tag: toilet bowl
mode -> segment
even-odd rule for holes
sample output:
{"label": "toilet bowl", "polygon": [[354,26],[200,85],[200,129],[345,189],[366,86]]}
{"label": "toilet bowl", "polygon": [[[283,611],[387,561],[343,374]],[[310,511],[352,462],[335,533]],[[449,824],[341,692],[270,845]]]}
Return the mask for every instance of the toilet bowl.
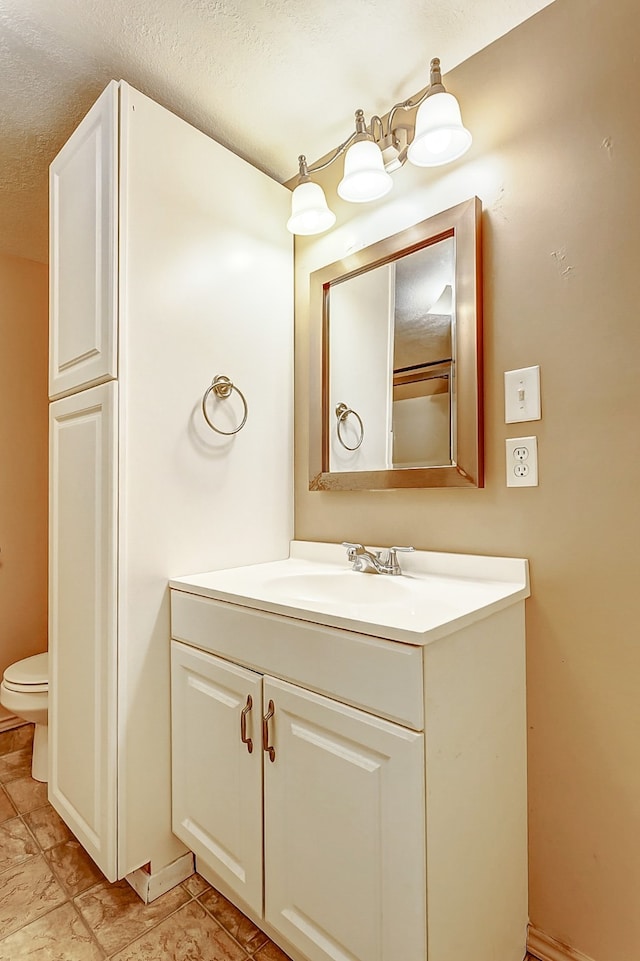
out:
{"label": "toilet bowl", "polygon": [[18,717],[35,724],[32,763],[32,778],[45,783],[48,779],[48,653],[43,653],[19,661],[6,668],[0,687],[0,704]]}

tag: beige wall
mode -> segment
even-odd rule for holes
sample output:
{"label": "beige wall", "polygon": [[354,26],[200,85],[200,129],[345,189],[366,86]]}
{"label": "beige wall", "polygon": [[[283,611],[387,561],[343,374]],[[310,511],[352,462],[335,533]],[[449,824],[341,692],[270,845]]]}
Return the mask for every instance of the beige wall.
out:
{"label": "beige wall", "polygon": [[[47,319],[47,266],[30,261],[0,254],[0,549],[0,673],[13,661],[44,650],[47,646]],[[7,714],[0,708],[0,722]]]}
{"label": "beige wall", "polygon": [[[425,549],[525,556],[531,561],[532,597],[527,603],[530,792],[530,912],[533,925],[598,961],[636,961],[640,956],[640,334],[640,142],[637,46],[640,18],[634,0],[561,0],[444,77],[459,98],[475,144],[463,160],[439,172],[404,168],[395,174],[392,198],[364,211],[333,202],[339,221],[332,233],[296,243],[296,536],[303,539],[413,545]],[[374,240],[475,194],[484,201],[486,488],[475,490],[357,493],[307,491],[308,272],[341,257],[350,245]],[[509,426],[504,424],[503,371],[536,364],[541,365],[543,421]],[[504,438],[531,434],[539,437],[540,487],[533,489],[505,489]],[[324,181],[333,185],[340,174],[337,163]]]}

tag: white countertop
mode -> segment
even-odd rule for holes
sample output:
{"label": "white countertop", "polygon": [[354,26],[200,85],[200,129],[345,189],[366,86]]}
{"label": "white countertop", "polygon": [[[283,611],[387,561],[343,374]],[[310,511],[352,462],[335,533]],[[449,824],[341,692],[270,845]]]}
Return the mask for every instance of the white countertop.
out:
{"label": "white countertop", "polygon": [[177,577],[170,580],[170,588],[253,609],[412,644],[426,644],[530,596],[527,559],[416,551],[398,556],[404,574],[395,576],[354,572],[347,560],[345,550],[341,545],[310,542],[292,541],[289,559]]}

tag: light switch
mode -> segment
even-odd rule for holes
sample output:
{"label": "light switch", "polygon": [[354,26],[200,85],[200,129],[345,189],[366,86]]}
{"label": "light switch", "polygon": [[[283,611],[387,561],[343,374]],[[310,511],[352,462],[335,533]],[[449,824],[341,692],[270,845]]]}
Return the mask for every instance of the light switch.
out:
{"label": "light switch", "polygon": [[540,380],[540,369],[538,365],[526,368],[505,372],[504,376],[505,392],[505,423],[511,423],[536,420],[541,419]]}

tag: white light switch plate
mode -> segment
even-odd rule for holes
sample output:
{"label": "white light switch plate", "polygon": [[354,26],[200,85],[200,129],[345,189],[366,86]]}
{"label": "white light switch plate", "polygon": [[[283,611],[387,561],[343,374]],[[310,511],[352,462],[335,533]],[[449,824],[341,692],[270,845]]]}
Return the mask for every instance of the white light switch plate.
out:
{"label": "white light switch plate", "polygon": [[537,439],[534,435],[529,437],[513,438],[506,439],[506,487],[527,487],[538,486],[538,472]]}
{"label": "white light switch plate", "polygon": [[536,420],[541,419],[540,380],[540,369],[538,365],[526,368],[504,372],[505,400],[505,423],[511,423]]}

